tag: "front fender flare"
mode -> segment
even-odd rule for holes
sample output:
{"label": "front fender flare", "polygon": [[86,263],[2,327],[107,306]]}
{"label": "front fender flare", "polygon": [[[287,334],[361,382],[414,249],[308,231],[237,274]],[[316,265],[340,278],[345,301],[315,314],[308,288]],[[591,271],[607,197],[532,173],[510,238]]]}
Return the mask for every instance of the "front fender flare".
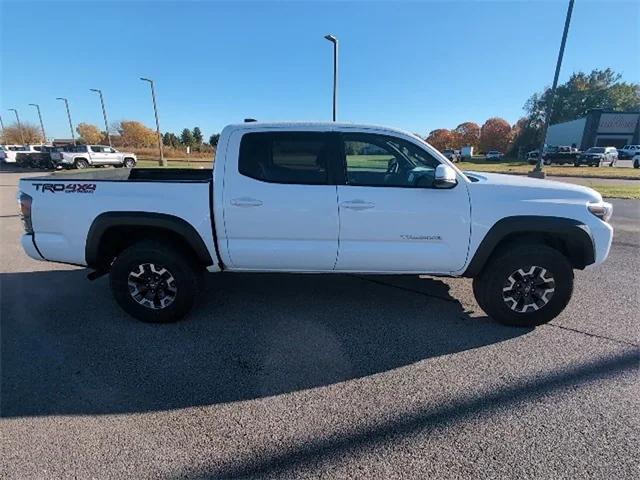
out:
{"label": "front fender flare", "polygon": [[487,233],[475,252],[467,268],[461,276],[468,277],[475,277],[480,273],[499,244],[506,238],[515,234],[543,234],[562,239],[574,253],[582,259],[578,268],[582,268],[595,262],[595,248],[587,226],[583,223],[573,219],[547,216],[510,216],[502,219],[495,223]]}

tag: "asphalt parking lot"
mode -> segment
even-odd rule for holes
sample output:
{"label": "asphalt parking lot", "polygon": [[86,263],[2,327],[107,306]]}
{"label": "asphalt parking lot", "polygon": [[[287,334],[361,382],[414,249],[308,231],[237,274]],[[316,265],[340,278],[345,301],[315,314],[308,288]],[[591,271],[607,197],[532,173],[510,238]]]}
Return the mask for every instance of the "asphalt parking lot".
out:
{"label": "asphalt parking lot", "polygon": [[637,478],[639,442],[639,342],[640,201],[613,200],[615,240],[607,263],[576,274],[575,294],[569,307],[551,324],[532,330],[503,327],[487,318],[474,301],[469,280],[342,276],[243,275],[209,276],[200,307],[185,321],[171,325],[146,325],[128,318],[112,301],[106,277],[89,283],[82,268],[33,261],[23,254],[18,242],[22,229],[15,205],[17,174],[0,172],[0,286],[1,306],[0,475],[4,478],[482,478]]}

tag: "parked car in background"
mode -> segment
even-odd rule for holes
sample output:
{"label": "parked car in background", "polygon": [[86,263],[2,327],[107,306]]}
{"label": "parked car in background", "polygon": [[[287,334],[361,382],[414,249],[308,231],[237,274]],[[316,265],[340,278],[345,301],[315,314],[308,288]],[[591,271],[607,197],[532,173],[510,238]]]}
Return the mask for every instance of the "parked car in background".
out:
{"label": "parked car in background", "polygon": [[581,153],[577,148],[569,146],[550,146],[543,151],[543,161],[545,165],[560,164],[572,164]]}
{"label": "parked car in background", "polygon": [[487,152],[486,157],[487,160],[499,160],[503,158],[504,156],[504,154],[498,151],[494,150]]}
{"label": "parked car in background", "polygon": [[618,154],[618,159],[623,160],[629,159],[633,159],[635,155],[640,153],[640,145],[626,145],[618,150],[617,148]]}
{"label": "parked car in background", "polygon": [[460,155],[460,151],[451,149],[446,149],[442,152],[451,162],[456,162],[460,161],[461,156]]}
{"label": "parked car in background", "polygon": [[602,166],[607,165],[613,167],[618,159],[618,150],[614,147],[592,147],[587,150],[576,157],[574,164],[574,166],[578,167],[582,165],[593,166]]}
{"label": "parked car in background", "polygon": [[194,305],[204,272],[342,273],[455,276],[473,277],[473,290],[480,307],[495,320],[512,326],[531,327],[545,323],[557,316],[569,302],[574,286],[574,270],[603,262],[609,253],[614,231],[608,223],[613,209],[596,190],[578,185],[499,174],[463,172],[433,147],[410,133],[383,127],[333,123],[277,124],[255,122],[228,126],[222,131],[213,169],[132,169],[33,177],[20,180],[19,202],[25,230],[21,246],[34,259],[84,265],[93,269],[92,279],[108,273],[114,298],[129,315],[147,322],[169,322],[181,319]]}
{"label": "parked car in background", "polygon": [[137,162],[137,158],[134,153],[124,152],[120,152],[112,147],[101,145],[79,145],[74,147],[69,148],[65,151],[51,153],[51,159],[55,162],[58,167],[83,169],[92,166],[105,166],[110,165],[120,167],[133,168]]}
{"label": "parked car in background", "polygon": [[17,163],[22,154],[26,154],[34,152],[39,152],[43,146],[37,145],[38,146],[28,145],[14,145],[4,145],[0,153],[0,161],[7,163]]}

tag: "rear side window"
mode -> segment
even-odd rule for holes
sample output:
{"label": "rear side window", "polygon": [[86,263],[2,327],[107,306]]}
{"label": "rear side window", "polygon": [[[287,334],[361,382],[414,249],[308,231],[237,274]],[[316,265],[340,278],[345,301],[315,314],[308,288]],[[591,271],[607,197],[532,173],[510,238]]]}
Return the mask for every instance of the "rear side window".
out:
{"label": "rear side window", "polygon": [[256,132],[243,135],[240,146],[239,171],[242,175],[266,182],[293,184],[326,184],[328,179],[328,169],[331,147],[328,134],[311,132]]}

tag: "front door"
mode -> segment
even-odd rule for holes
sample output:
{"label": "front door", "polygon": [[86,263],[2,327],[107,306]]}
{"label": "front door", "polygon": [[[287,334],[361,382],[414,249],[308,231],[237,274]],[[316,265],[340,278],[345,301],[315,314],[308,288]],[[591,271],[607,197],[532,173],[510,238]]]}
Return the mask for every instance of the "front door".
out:
{"label": "front door", "polygon": [[233,171],[226,172],[223,195],[225,234],[231,269],[239,270],[331,271],[335,264],[338,245],[338,219],[336,185],[329,180],[337,158],[335,136],[329,133],[309,132],[239,132],[230,139],[228,158],[238,158],[238,164],[232,161],[224,167]]}
{"label": "front door", "polygon": [[344,185],[338,185],[338,198],[340,225],[338,260],[335,267],[336,271],[431,273],[448,273],[461,269],[466,261],[470,232],[470,204],[465,183],[460,183],[449,189],[434,188],[435,168],[440,162],[427,151],[407,140],[385,135],[356,133],[346,134],[342,135],[346,177]]}
{"label": "front door", "polygon": [[92,163],[97,165],[106,164],[108,163],[107,155],[105,152],[105,147],[97,145],[90,145],[90,155]]}

